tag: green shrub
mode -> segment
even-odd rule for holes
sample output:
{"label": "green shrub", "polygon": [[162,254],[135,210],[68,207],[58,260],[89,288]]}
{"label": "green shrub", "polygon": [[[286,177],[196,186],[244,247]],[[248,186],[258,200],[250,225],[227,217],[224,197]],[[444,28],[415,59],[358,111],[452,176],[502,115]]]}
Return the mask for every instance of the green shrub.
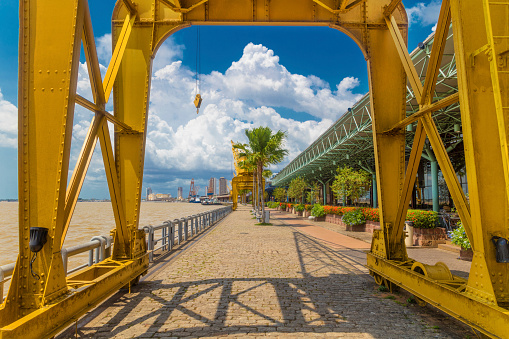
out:
{"label": "green shrub", "polygon": [[270,201],[266,203],[266,206],[270,208],[275,208],[280,204],[272,201]]}
{"label": "green shrub", "polygon": [[363,214],[361,209],[355,209],[357,210],[350,211],[345,213],[342,218],[342,221],[349,226],[352,226],[365,224],[366,220],[364,214]]}
{"label": "green shrub", "polygon": [[305,204],[307,205],[304,205],[306,211],[311,211],[313,207],[313,205]]}
{"label": "green shrub", "polygon": [[325,216],[325,212],[323,207],[319,204],[315,204],[312,209],[311,211],[311,215],[317,217],[321,217]]}
{"label": "green shrub", "polygon": [[426,229],[435,228],[437,224],[438,220],[438,213],[433,211],[417,210],[408,210],[406,221],[413,221],[413,227],[416,228]]}
{"label": "green shrub", "polygon": [[471,248],[471,245],[463,226],[460,221],[458,223],[459,227],[452,232],[452,236],[451,239],[453,244],[459,245],[462,249],[466,250]]}
{"label": "green shrub", "polygon": [[295,210],[299,212],[303,212],[305,208],[303,204],[299,204],[295,206]]}
{"label": "green shrub", "polygon": [[284,210],[285,210],[287,206],[286,203],[281,203],[279,204],[281,209]]}

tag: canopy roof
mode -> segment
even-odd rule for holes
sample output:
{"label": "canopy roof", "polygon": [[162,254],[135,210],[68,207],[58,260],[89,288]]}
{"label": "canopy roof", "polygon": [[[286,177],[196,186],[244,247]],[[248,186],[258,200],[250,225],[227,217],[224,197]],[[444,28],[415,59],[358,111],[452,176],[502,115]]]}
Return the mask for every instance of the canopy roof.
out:
{"label": "canopy roof", "polygon": [[[273,178],[272,184],[276,186],[287,186],[294,177],[301,176],[311,181],[327,182],[335,176],[337,167],[349,166],[356,168],[362,168],[373,173],[375,166],[370,105],[370,96],[368,92],[353,107],[346,112],[308,147]],[[464,160],[463,147],[457,147],[462,143],[461,124],[459,102],[434,112],[433,118],[444,143],[449,152],[454,168],[458,170],[464,167]],[[458,91],[457,77],[452,29],[450,29],[443,56],[433,102],[444,98]],[[423,83],[424,81],[434,38],[434,33],[423,42],[422,48],[416,48],[411,54],[412,61]],[[407,94],[406,111],[407,117],[419,110],[419,106],[409,84],[407,84]],[[413,123],[411,131],[407,125],[406,136],[407,144],[406,151],[408,159],[413,139],[416,123]],[[428,154],[424,152],[423,157],[429,160]],[[427,145],[428,150],[432,149]]]}

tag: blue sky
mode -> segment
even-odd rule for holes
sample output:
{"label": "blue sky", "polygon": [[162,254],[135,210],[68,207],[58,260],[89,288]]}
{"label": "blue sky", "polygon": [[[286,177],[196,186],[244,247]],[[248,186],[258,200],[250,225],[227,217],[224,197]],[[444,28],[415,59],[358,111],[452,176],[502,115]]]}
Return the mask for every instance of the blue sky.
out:
{"label": "blue sky", "polygon": [[[241,27],[205,26],[200,28],[200,91],[204,99],[200,113],[196,115],[192,100],[195,94],[197,27],[184,29],[171,36],[160,49],[154,62],[145,166],[144,188],[150,186],[155,192],[176,194],[179,185],[187,192],[191,178],[204,189],[210,177],[232,177],[232,160],[229,140],[244,141],[243,130],[261,125],[289,131],[287,147],[290,151],[290,157],[272,170],[281,169],[336,120],[368,90],[366,63],[358,47],[345,35],[329,28],[291,27]],[[0,9],[0,158],[0,199],[17,198],[17,125],[18,1],[1,1]],[[440,6],[440,1],[423,2],[403,0],[410,18],[409,51],[413,49],[430,34],[437,20]],[[106,70],[111,53],[110,18],[115,1],[89,0],[100,62]],[[99,148],[95,152],[81,195],[84,198],[107,198],[108,194]],[[92,114],[78,107],[75,114],[71,155],[71,170],[74,165]],[[84,63],[80,69],[78,93],[91,97]]]}

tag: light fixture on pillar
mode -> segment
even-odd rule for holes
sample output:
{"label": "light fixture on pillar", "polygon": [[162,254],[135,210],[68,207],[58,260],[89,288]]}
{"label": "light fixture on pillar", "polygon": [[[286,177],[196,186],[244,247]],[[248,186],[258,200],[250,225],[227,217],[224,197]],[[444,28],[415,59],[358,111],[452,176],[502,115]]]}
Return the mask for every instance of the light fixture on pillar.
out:
{"label": "light fixture on pillar", "polygon": [[29,244],[30,250],[34,253],[31,259],[29,264],[30,270],[32,275],[35,279],[40,280],[40,276],[34,272],[32,266],[37,257],[37,253],[41,250],[46,242],[47,242],[48,228],[40,227],[30,227],[30,237]]}
{"label": "light fixture on pillar", "polygon": [[352,108],[348,108],[348,112],[352,113],[350,112],[352,112]]}
{"label": "light fixture on pillar", "polygon": [[361,165],[362,167],[362,161],[360,159],[358,163],[360,167]]}
{"label": "light fixture on pillar", "polygon": [[422,50],[426,49],[425,48],[425,46],[423,42],[419,42],[418,44],[418,48]]}
{"label": "light fixture on pillar", "polygon": [[461,126],[458,122],[457,124],[454,124],[454,133],[459,133],[457,134],[461,133]]}
{"label": "light fixture on pillar", "polygon": [[410,124],[406,126],[406,131],[408,132],[412,132],[414,131],[413,124]]}
{"label": "light fixture on pillar", "polygon": [[345,158],[347,159],[345,160],[349,160],[350,157],[349,154],[346,154]]}

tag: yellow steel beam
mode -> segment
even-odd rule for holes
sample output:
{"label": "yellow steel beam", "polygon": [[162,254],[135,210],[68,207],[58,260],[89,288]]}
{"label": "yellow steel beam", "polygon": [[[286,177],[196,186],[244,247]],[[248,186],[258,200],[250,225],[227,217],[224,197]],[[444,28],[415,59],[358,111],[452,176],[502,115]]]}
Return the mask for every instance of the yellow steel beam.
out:
{"label": "yellow steel beam", "polygon": [[103,121],[99,132],[99,136],[104,164],[114,216],[115,218],[116,228],[115,251],[119,258],[129,254],[129,241],[130,237],[127,230],[127,225],[123,203],[121,197],[118,175],[116,167],[111,144],[111,140],[108,127],[107,122]]}
{"label": "yellow steel beam", "polygon": [[434,38],[430,59],[428,63],[425,81],[423,87],[423,94],[420,101],[420,105],[430,104],[433,99],[433,95],[440,68],[440,66],[449,30],[451,19],[451,14],[449,0],[443,0]]}
{"label": "yellow steel beam", "polygon": [[509,2],[487,0],[483,0],[483,6],[487,40],[489,48],[486,52],[490,65],[490,69],[498,128],[505,181],[506,195],[509,203],[509,132],[507,126],[509,126],[509,96],[507,93],[509,89]]}
{"label": "yellow steel beam", "polygon": [[403,1],[401,0],[392,0],[389,4],[389,5],[384,6],[383,10],[383,14],[385,17],[389,17],[394,11],[397,7]]}
{"label": "yellow steel beam", "polygon": [[109,98],[114,83],[123,57],[124,52],[128,42],[136,16],[130,14],[129,12],[124,20],[124,24],[121,31],[118,39],[115,46],[110,63],[107,70],[104,81],[104,96],[107,102]]}
{"label": "yellow steel beam", "polygon": [[395,18],[392,15],[390,18],[386,17],[385,20],[388,27],[402,63],[409,81],[414,92],[414,94],[418,102],[422,102],[421,101],[423,90],[422,84],[408,52],[407,48],[406,43],[401,34]]}
{"label": "yellow steel beam", "polygon": [[133,131],[133,129],[128,125],[122,122],[114,116],[97,105],[91,102],[85,98],[79,95],[76,95],[76,103],[85,108],[88,109],[93,112],[98,113],[102,115],[109,121],[118,126],[118,127],[127,131]]}
{"label": "yellow steel beam", "polygon": [[389,260],[368,253],[367,258],[367,266],[373,274],[377,274],[406,290],[423,300],[440,309],[488,336],[495,338],[507,338],[507,325],[509,322],[509,313],[507,309],[499,307],[494,303],[472,295],[465,291],[463,281],[460,277],[453,276],[454,280],[450,281],[443,281],[435,279],[432,277],[427,277],[417,272],[410,270],[410,266],[401,262]]}
{"label": "yellow steel beam", "polygon": [[131,1],[133,0],[122,0],[123,2],[123,3],[129,11],[132,16],[135,16],[136,14],[137,13],[135,4]]}
{"label": "yellow steel beam", "polygon": [[395,225],[400,225],[396,230],[394,236],[394,240],[401,239],[403,232],[403,228],[402,226],[406,218],[408,207],[415,181],[417,172],[421,158],[421,156],[426,138],[426,134],[421,121],[419,121],[415,134],[411,152],[406,171],[406,173],[402,191],[399,201]]}
{"label": "yellow steel beam", "polygon": [[88,4],[88,0],[82,0],[85,8],[84,25],[83,35],[82,40],[87,63],[88,70],[94,102],[102,108],[106,101],[104,95],[104,91],[97,54],[92,25]]}
{"label": "yellow steel beam", "polygon": [[[20,1],[19,102],[18,186],[19,190],[19,255],[6,299],[0,308],[0,328],[13,323],[41,308],[47,300],[66,294],[67,289],[60,251],[60,247],[64,229],[66,190],[68,174],[73,122],[74,105],[85,11],[83,3],[78,0],[62,2],[57,0],[50,0],[41,2]],[[35,258],[29,248],[30,228],[35,226],[48,228],[47,242]],[[33,276],[30,263],[33,258]],[[54,51],[66,51],[61,54]]]}
{"label": "yellow steel beam", "polygon": [[[394,26],[391,25],[391,30],[370,30],[367,35],[370,42],[371,57],[368,61],[368,72],[370,83],[370,89],[373,136],[377,181],[380,216],[380,220],[383,230],[383,236],[378,244],[380,253],[395,258],[404,260],[407,256],[402,237],[396,238],[395,236],[404,225],[397,224],[398,204],[398,199],[402,194],[405,166],[405,139],[404,134],[387,135],[382,133],[405,117],[405,105],[398,98],[404,98],[406,92],[405,69],[400,60],[400,47],[393,45],[392,36],[397,30],[397,35],[401,37],[398,25],[394,18]],[[402,30],[406,37],[407,29],[403,25]],[[386,18],[381,18],[380,23],[384,22]]]}
{"label": "yellow steel beam", "polygon": [[[501,127],[507,131],[509,125],[507,119],[502,125],[497,116],[497,95],[501,95],[493,85],[493,70],[488,49],[488,54],[475,56],[483,47],[489,45],[488,29],[495,29],[498,34],[507,29],[507,12],[509,5],[501,5],[495,14],[498,21],[493,28],[487,27],[484,1],[464,0],[451,0],[452,22],[460,98],[463,138],[469,193],[470,208],[472,219],[472,231],[469,237],[474,246],[474,256],[468,282],[468,292],[489,301],[495,293],[496,303],[509,304],[509,272],[506,264],[496,262],[496,249],[491,239],[495,235],[509,240],[508,205],[506,167],[503,157],[504,143],[501,139]],[[501,64],[498,70],[503,70],[505,65]],[[507,98],[506,92],[501,98]]]}
{"label": "yellow steel beam", "polygon": [[416,121],[421,117],[429,113],[432,113],[438,110],[453,104],[459,101],[459,93],[455,93],[432,104],[425,106],[421,107],[421,109],[413,114],[394,125],[383,133],[392,134],[397,132],[406,126]]}
{"label": "yellow steel beam", "polygon": [[[106,298],[148,270],[148,256],[144,255],[135,260],[120,262],[109,259],[72,275],[67,278],[67,284],[71,286],[76,285],[80,287],[71,290],[64,296],[46,304],[44,308],[35,311],[24,317],[1,328],[0,333],[0,339],[31,339],[52,338],[66,327],[77,321],[79,317],[95,307]],[[144,242],[139,241],[139,246],[145,246]]]}
{"label": "yellow steel beam", "polygon": [[65,214],[63,235],[61,241],[60,248],[62,248],[69,225],[85,178],[96,144],[98,132],[103,122],[104,118],[100,115],[96,115],[93,119],[89,128],[87,135],[77,162],[74,169],[66,194]]}

